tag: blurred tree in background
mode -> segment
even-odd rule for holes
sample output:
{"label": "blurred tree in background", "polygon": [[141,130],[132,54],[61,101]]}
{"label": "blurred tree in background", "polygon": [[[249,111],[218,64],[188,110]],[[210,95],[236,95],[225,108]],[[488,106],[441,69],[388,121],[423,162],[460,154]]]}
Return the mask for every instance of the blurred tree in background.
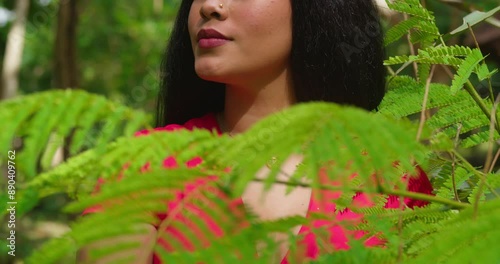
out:
{"label": "blurred tree in background", "polygon": [[[22,1],[28,2],[27,15],[21,65],[17,76],[18,84],[17,96],[55,89],[75,88],[102,95],[130,106],[150,111],[154,109],[158,83],[158,71],[161,59],[180,0],[116,1],[105,0],[95,1],[67,0],[1,0],[0,5],[0,61],[5,61],[8,33],[16,22],[15,9]],[[67,230],[65,224],[72,216],[61,214],[58,210],[69,200],[63,195],[56,195],[43,200],[37,208],[26,216],[19,224],[20,234],[17,259],[22,260],[40,243],[53,236],[58,235]],[[0,263],[4,263],[6,255],[4,247],[1,251]]]}
{"label": "blurred tree in background", "polygon": [[[70,71],[70,65],[74,65],[76,71],[72,81],[78,84],[78,88],[91,92],[101,94],[131,106],[152,109],[157,88],[159,63],[169,35],[169,31],[179,0],[155,0],[135,2],[111,1],[89,1],[67,0],[54,1],[46,0],[31,0],[27,23],[24,53],[19,77],[20,89],[19,93],[25,94],[52,89],[65,84],[57,73]],[[7,35],[12,21],[0,28],[0,57],[4,60]],[[64,46],[65,40],[67,45],[72,45],[70,35],[65,33],[64,23],[75,26],[75,50],[68,52],[69,46]],[[4,8],[13,12],[16,0],[5,0],[0,4]],[[60,10],[67,12],[76,12],[76,15],[66,16]],[[61,33],[57,39],[58,27]]]}

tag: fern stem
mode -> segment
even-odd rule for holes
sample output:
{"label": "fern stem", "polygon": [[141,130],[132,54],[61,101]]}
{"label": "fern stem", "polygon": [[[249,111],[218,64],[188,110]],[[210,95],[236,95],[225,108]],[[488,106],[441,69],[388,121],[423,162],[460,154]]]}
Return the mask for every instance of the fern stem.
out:
{"label": "fern stem", "polygon": [[[415,56],[415,48],[412,42],[411,41],[410,33],[407,34],[407,39],[408,45],[410,49],[410,52],[412,56]],[[418,81],[420,81],[419,79],[418,70],[418,66],[416,62],[413,62],[412,64],[413,66],[415,77]],[[408,16],[407,14],[403,14],[404,18],[404,20],[408,20]]]}
{"label": "fern stem", "polygon": [[427,78],[426,83],[424,97],[423,101],[421,114],[419,126],[417,134],[417,141],[419,141],[423,130],[426,118],[426,113],[428,98],[430,88],[430,84],[434,75],[435,67],[433,64],[430,74],[431,75]]}
{"label": "fern stem", "polygon": [[[452,176],[451,174],[452,180],[452,185],[456,201],[461,202],[459,198],[458,192],[457,190],[455,173],[456,171],[456,158],[453,152],[452,155]],[[458,128],[457,129],[456,137],[454,142],[455,150],[457,147],[461,129],[462,128],[462,124],[460,123]]]}
{"label": "fern stem", "polygon": [[[491,77],[488,77],[488,88],[490,95],[491,99],[492,97],[492,102],[494,97],[495,97],[493,91],[491,79]],[[483,62],[486,64],[484,60]]]}
{"label": "fern stem", "polygon": [[487,155],[484,167],[483,169],[484,173],[488,173],[490,167],[492,163],[493,157],[493,149],[495,144],[494,137],[494,132],[495,116],[497,111],[498,105],[500,102],[500,94],[499,94],[493,103],[493,108],[490,115],[490,119],[489,138]]}
{"label": "fern stem", "polygon": [[[485,104],[470,81],[471,80],[467,80],[467,82],[465,86],[465,89],[473,99],[478,105],[488,118],[490,117],[490,112]],[[498,119],[495,115],[495,122],[496,122],[495,126],[496,130],[500,133],[500,126],[498,120]],[[446,45],[442,37],[443,36],[440,36],[440,40],[443,46],[447,46]],[[492,96],[492,92],[491,91],[490,96]],[[490,99],[493,100],[493,98]],[[480,51],[479,47],[478,48]]]}
{"label": "fern stem", "polygon": [[[470,81],[471,80],[467,80],[467,85],[465,85],[465,89],[473,99],[478,105],[488,118],[490,117],[490,112],[485,104]],[[498,120],[498,119],[495,115],[495,127],[499,134],[500,132],[500,126]],[[447,46],[446,45],[441,35],[439,38],[443,46]],[[490,96],[493,95],[491,91]],[[490,99],[493,100],[493,99],[494,98]]]}
{"label": "fern stem", "polygon": [[473,204],[473,219],[476,220],[477,218],[479,203],[482,192],[483,193],[485,185],[486,185],[486,181],[485,177],[482,177],[479,186],[478,191],[475,197],[475,200]]}
{"label": "fern stem", "polygon": [[[404,248],[405,242],[404,244],[403,229],[403,216],[401,213],[398,217],[398,227],[397,225],[398,231],[399,240],[398,247],[398,252],[397,263],[403,263]],[[399,199],[399,209],[402,210],[405,208],[405,204],[404,199]]]}
{"label": "fern stem", "polygon": [[391,76],[395,76],[396,74],[392,68],[388,65],[386,67]]}
{"label": "fern stem", "polygon": [[[489,119],[491,114],[490,111],[479,95],[474,87],[470,81],[471,80],[468,80],[464,88],[478,105],[486,116],[487,116]],[[495,114],[495,129],[496,129],[499,134],[500,132],[500,128],[498,120],[498,118]]]}
{"label": "fern stem", "polygon": [[436,196],[419,193],[402,190],[389,189],[382,187],[381,188],[381,194],[391,195],[404,197],[419,200],[447,205],[454,209],[465,209],[471,206],[469,204],[455,201],[440,197]]}
{"label": "fern stem", "polygon": [[[481,49],[475,35],[473,30],[470,24],[468,22],[467,25],[468,27],[475,44],[476,48],[482,53]],[[491,79],[492,78],[488,77],[489,84],[489,91],[490,95],[489,95],[491,103],[494,104],[495,100],[494,97],[495,99],[493,92],[491,84]],[[487,66],[486,65],[486,62],[483,58],[483,65]]]}
{"label": "fern stem", "polygon": [[[450,208],[455,209],[465,209],[470,207],[470,204],[455,201],[440,197],[414,192],[404,190],[388,189],[382,186],[379,186],[377,193],[381,194],[398,196],[403,197],[424,201],[437,203],[450,206]],[[341,191],[347,189],[354,192],[367,193],[367,189],[359,188],[348,188],[340,186],[334,186],[322,185],[318,188],[322,190]],[[276,180],[275,183],[289,186],[293,187],[297,187],[312,188],[310,184],[291,182]],[[255,178],[254,177],[253,181],[258,182],[263,182],[266,180]]]}
{"label": "fern stem", "polygon": [[491,173],[493,170],[497,161],[500,156],[500,147],[497,151],[493,160],[489,167],[488,173]]}

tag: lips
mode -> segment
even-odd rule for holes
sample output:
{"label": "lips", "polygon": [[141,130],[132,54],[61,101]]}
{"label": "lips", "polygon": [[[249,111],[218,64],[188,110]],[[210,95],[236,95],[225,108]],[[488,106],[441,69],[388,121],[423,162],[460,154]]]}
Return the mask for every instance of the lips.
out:
{"label": "lips", "polygon": [[197,35],[197,40],[199,41],[202,39],[219,39],[230,40],[229,38],[225,36],[221,33],[213,29],[203,29],[199,31]]}
{"label": "lips", "polygon": [[225,36],[221,33],[213,29],[203,29],[199,31],[197,35],[198,45],[201,49],[210,49],[221,46],[225,44],[231,40],[231,39]]}

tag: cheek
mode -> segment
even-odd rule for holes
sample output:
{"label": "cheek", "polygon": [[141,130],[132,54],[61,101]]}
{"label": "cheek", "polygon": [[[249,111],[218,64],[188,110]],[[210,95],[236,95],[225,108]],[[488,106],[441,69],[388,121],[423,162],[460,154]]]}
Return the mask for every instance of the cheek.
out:
{"label": "cheek", "polygon": [[256,40],[273,40],[277,38],[281,39],[283,41],[291,41],[291,15],[290,6],[278,4],[272,2],[263,6],[241,14],[242,22],[249,26],[246,28],[253,33],[258,39]]}

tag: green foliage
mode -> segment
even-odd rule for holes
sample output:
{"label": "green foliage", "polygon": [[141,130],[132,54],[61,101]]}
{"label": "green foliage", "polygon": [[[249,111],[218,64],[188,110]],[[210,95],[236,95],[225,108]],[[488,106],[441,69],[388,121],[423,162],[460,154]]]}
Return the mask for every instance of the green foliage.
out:
{"label": "green foliage", "polygon": [[[469,208],[461,212],[454,217],[442,223],[439,231],[427,237],[421,239],[417,244],[426,244],[425,248],[421,249],[422,254],[408,262],[411,263],[427,263],[431,262],[436,263],[483,263],[494,262],[500,258],[500,253],[496,250],[491,249],[491,245],[496,245],[498,241],[499,230],[496,225],[500,219],[499,208],[499,200],[497,199],[482,204],[477,210],[473,208]],[[459,230],[467,230],[464,232],[456,232]],[[477,252],[483,252],[478,255]]]}
{"label": "green foliage", "polygon": [[389,29],[386,33],[384,44],[388,45],[396,41],[407,34],[409,30],[416,27],[422,20],[416,17],[405,20]]}
{"label": "green foliage", "polygon": [[[361,240],[349,239],[350,250],[336,252],[329,248],[327,227],[313,229],[322,255],[311,263],[456,263],[467,262],[492,263],[500,258],[499,252],[491,247],[498,243],[500,214],[499,203],[500,173],[475,167],[460,156],[459,150],[486,143],[492,147],[500,136],[495,119],[498,115],[493,97],[482,98],[471,82],[474,73],[481,80],[490,80],[497,71],[489,69],[480,50],[461,46],[447,46],[436,25],[434,15],[415,0],[397,0],[389,3],[390,8],[405,14],[409,18],[389,30],[386,37],[387,46],[409,33],[411,42],[420,44],[415,54],[390,57],[384,64],[388,67],[399,64],[404,65],[388,79],[388,91],[377,113],[326,103],[300,104],[263,119],[243,134],[233,137],[203,130],[170,132],[158,131],[136,137],[130,137],[137,130],[149,127],[148,115],[121,104],[81,90],[53,91],[24,96],[0,103],[0,117],[5,125],[0,137],[1,161],[5,164],[7,150],[15,148],[18,153],[19,173],[17,195],[21,215],[36,206],[38,200],[54,194],[65,193],[76,200],[63,209],[67,213],[79,213],[86,208],[98,208],[100,213],[88,215],[73,222],[70,232],[43,245],[27,259],[27,263],[56,263],[73,256],[81,248],[110,239],[147,234],[147,225],[158,226],[157,238],[166,241],[172,250],[153,244],[147,249],[170,263],[275,263],[278,244],[272,234],[279,232],[289,234],[291,263],[300,262],[292,257],[301,250],[297,244],[303,237],[289,232],[296,225],[310,225],[316,220],[332,220],[332,216],[313,213],[306,217],[292,217],[272,221],[260,220],[238,200],[250,183],[262,182],[267,189],[277,184],[287,185],[290,191],[298,187],[310,187],[316,192],[323,190],[340,191],[341,195],[335,201],[338,211],[345,209],[364,215],[364,222],[337,221],[344,230],[365,232]],[[415,175],[415,163],[433,174],[435,196],[407,192],[401,178],[403,174]],[[120,255],[123,261],[133,261],[136,256],[132,252],[143,243],[118,239],[116,243],[109,243],[89,252],[92,259]],[[384,209],[386,200],[416,198],[432,202],[426,208]],[[450,86],[429,80],[436,65],[444,65],[456,71]],[[277,177],[281,168],[290,158],[301,158],[301,163],[285,182]],[[352,203],[352,197],[359,192],[369,194],[376,206],[361,208]],[[55,150],[64,145],[70,154],[65,162],[52,169],[51,163]],[[385,240],[385,247],[365,247],[362,241],[375,236]],[[190,169],[184,163],[201,156],[204,162]],[[178,167],[164,168],[165,159],[175,157]],[[265,179],[256,178],[256,174],[267,166],[270,172]],[[415,65],[414,76],[399,74],[410,65]],[[326,175],[329,180],[342,183],[338,185],[321,183],[319,175]],[[128,17],[118,13],[110,17],[127,24]],[[99,178],[99,192],[91,195]],[[132,27],[132,36],[144,29]],[[3,194],[0,198],[3,206],[9,198]],[[413,121],[415,116],[423,113],[419,120]],[[203,184],[193,187],[200,180]],[[166,215],[162,221],[158,215]]]}
{"label": "green foliage", "polygon": [[458,71],[453,80],[453,82],[450,88],[452,94],[455,94],[458,90],[462,88],[463,86],[468,80],[471,74],[478,64],[483,60],[483,56],[479,50],[475,49],[475,50],[465,58],[460,66],[459,65]]}
{"label": "green foliage", "polygon": [[[219,144],[218,150],[213,155],[209,155],[207,159],[231,164],[235,174],[239,176],[235,185],[235,193],[240,194],[244,188],[255,176],[261,165],[266,163],[272,156],[277,157],[277,161],[273,166],[280,168],[289,156],[295,153],[304,155],[303,173],[307,175],[318,175],[318,169],[329,161],[335,160],[335,169],[344,172],[346,178],[356,171],[360,176],[369,178],[373,171],[384,171],[384,181],[395,182],[399,179],[401,173],[393,169],[392,161],[400,159],[402,169],[411,170],[412,166],[409,162],[410,157],[416,158],[420,163],[424,162],[425,152],[423,148],[415,142],[411,126],[404,122],[400,122],[396,125],[389,120],[377,115],[368,115],[364,112],[356,109],[342,108],[330,105],[317,104],[314,108],[305,105],[296,107],[282,114],[271,117],[256,125],[239,140],[232,141],[227,145]],[[362,136],[368,130],[377,131],[376,140]],[[272,183],[278,171],[274,170],[266,179]],[[351,181],[357,185],[369,185],[366,181],[357,182]],[[267,134],[264,139],[260,136],[265,130]],[[270,155],[265,154],[258,149],[265,149]],[[319,184],[314,176],[313,184]],[[399,139],[406,144],[398,144]],[[383,151],[386,155],[379,155]],[[351,122],[356,119],[360,122]]]}
{"label": "green foliage", "polygon": [[[225,193],[222,197],[207,193],[193,201],[184,197],[184,203],[193,204],[202,212],[208,212],[220,228],[228,235],[212,244],[210,248],[197,251],[196,255],[184,253],[167,255],[169,260],[175,259],[177,263],[211,259],[216,263],[223,260],[213,257],[218,245],[233,248],[228,252],[239,252],[244,256],[255,256],[254,242],[265,239],[270,231],[285,230],[307,219],[298,218],[292,222],[260,223],[250,216],[240,219],[227,208],[227,197],[237,198],[271,154],[280,157],[275,165],[279,167],[286,158],[302,149],[306,176],[319,188],[316,175],[319,169],[330,160],[336,160],[341,174],[328,174],[333,178],[348,183],[340,188],[347,191],[362,187],[368,192],[376,192],[377,187],[370,182],[372,171],[381,171],[381,180],[390,186],[399,182],[400,170],[412,170],[411,157],[420,163],[425,163],[425,148],[416,142],[412,134],[407,132],[413,129],[411,123],[392,120],[356,109],[344,108],[335,105],[315,103],[296,106],[261,122],[243,135],[233,138],[216,136],[206,131],[169,133],[159,132],[135,138],[118,140],[101,153],[88,153],[81,157],[76,157],[61,166],[70,168],[77,174],[92,173],[110,181],[103,186],[99,195],[88,197],[67,208],[74,213],[94,205],[110,204],[105,213],[90,216],[74,227],[69,237],[57,240],[59,244],[50,244],[50,247],[65,248],[74,248],[86,245],[104,237],[116,235],[117,226],[132,226],[143,221],[159,224],[151,216],[151,212],[172,214],[162,202],[175,199],[175,192],[187,182],[211,175],[221,175],[213,185]],[[208,153],[202,167],[198,169],[177,168],[169,170],[161,169],[163,157],[175,155],[180,165],[198,153]],[[32,182],[31,186],[44,190],[42,186],[60,186],[60,191],[68,189],[63,184],[74,175],[49,172]],[[196,245],[200,238],[181,223],[173,221],[172,227],[182,232],[189,241]],[[361,135],[367,131],[366,123],[378,131],[378,140],[365,140]],[[44,254],[48,247],[32,257],[33,262],[40,260],[40,256],[59,254],[53,258],[65,256],[65,251],[54,251]],[[97,155],[92,167],[83,166],[79,168],[74,165],[93,155]],[[121,181],[115,182],[113,176],[118,174],[125,162],[130,164]],[[249,221],[252,227],[231,235],[242,220]],[[206,223],[200,221],[194,223],[203,234],[212,233]],[[347,181],[352,170],[359,172],[360,181]],[[269,263],[264,256],[272,256],[273,247],[269,246],[263,253],[262,263]],[[105,223],[104,219],[114,218],[121,215],[128,215],[119,222]],[[150,171],[136,176],[142,165],[148,162]],[[264,149],[257,155],[250,155],[257,143]],[[398,169],[391,162],[398,158],[402,161]],[[267,179],[273,182],[277,180],[275,171]],[[260,135],[267,130],[270,135],[264,140]],[[343,169],[350,160],[354,160],[349,169]],[[89,233],[88,226],[100,226]],[[115,249],[125,251],[131,248],[123,246]],[[230,173],[223,171],[229,166],[233,167]],[[355,124],[349,121],[354,118],[361,121]],[[184,248],[179,244],[175,248],[182,252]],[[377,155],[380,151],[386,151],[387,155]],[[266,229],[258,226],[263,224],[269,225]],[[132,155],[142,149],[141,155]],[[122,157],[134,157],[125,161]],[[156,248],[161,256],[162,249]],[[122,203],[128,206],[115,206]]]}
{"label": "green foliage", "polygon": [[422,6],[419,0],[402,0],[390,1],[386,0],[389,7],[393,10],[412,16],[410,19],[404,21],[388,30],[385,40],[385,44],[388,45],[392,43],[408,33],[412,28],[414,31],[411,36],[413,43],[421,42],[425,45],[430,42],[434,42],[440,35],[439,30],[436,25],[434,15]]}
{"label": "green foliage", "polygon": [[[18,152],[17,159],[19,163],[18,170],[29,178],[35,176],[37,164],[47,145],[51,145],[51,150],[63,146],[65,137],[72,135],[69,147],[71,155],[81,151],[82,147],[92,147],[94,143],[101,145],[111,140],[118,135],[131,135],[140,128],[146,126],[149,122],[147,116],[142,112],[108,101],[104,97],[86,93],[80,90],[55,90],[17,98],[3,102],[0,106],[0,118],[6,122],[0,141],[1,151],[0,158],[6,161],[6,155],[11,145],[12,140],[16,137],[23,137],[25,146],[22,151]],[[90,133],[96,133],[95,137],[87,138]],[[94,130],[97,125],[101,125],[98,130]]]}
{"label": "green foliage", "polygon": [[[437,132],[441,132],[449,138],[454,140],[458,134],[463,135],[459,143],[461,147],[472,147],[485,142],[489,142],[489,131],[477,130],[480,128],[489,128],[490,124],[490,120],[482,111],[476,102],[470,97],[466,91],[462,90],[454,94],[450,91],[450,87],[442,84],[432,83],[429,87],[429,91],[427,101],[427,109],[432,109],[433,115],[429,118],[425,120],[427,126]],[[389,80],[389,89],[380,107],[379,113],[392,116],[399,118],[412,115],[422,111],[422,102],[424,98],[425,89],[425,85],[408,76],[398,76]],[[491,108],[491,103],[487,98],[480,101]],[[495,139],[500,137],[496,130],[493,135]]]}

